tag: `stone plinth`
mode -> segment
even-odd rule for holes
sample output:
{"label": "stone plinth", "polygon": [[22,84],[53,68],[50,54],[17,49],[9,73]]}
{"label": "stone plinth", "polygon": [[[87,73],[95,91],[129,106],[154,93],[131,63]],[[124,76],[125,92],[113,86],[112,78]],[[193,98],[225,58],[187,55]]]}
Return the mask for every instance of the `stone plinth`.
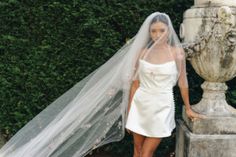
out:
{"label": "stone plinth", "polygon": [[176,136],[178,136],[176,143],[176,157],[236,157],[236,134],[217,134],[213,135],[203,134],[195,134],[190,131],[186,125],[183,120],[177,120],[177,131]]}
{"label": "stone plinth", "polygon": [[208,135],[215,134],[236,134],[236,117],[234,116],[206,116],[208,117],[204,119],[200,119],[193,121],[190,120],[185,113],[185,109],[183,106],[183,111],[182,116],[185,123],[188,127],[191,132],[195,134],[210,134]]}

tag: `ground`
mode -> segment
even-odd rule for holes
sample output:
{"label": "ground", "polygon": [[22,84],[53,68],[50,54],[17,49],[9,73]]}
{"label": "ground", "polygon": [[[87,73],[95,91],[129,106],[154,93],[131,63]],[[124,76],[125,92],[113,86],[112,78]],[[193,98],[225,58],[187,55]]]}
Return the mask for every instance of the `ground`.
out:
{"label": "ground", "polygon": [[[122,157],[120,156],[118,156],[110,153],[104,152],[99,152],[101,153],[97,153],[90,155],[85,156],[87,157]],[[175,157],[174,152],[171,152],[169,153],[165,156],[163,157]],[[121,156],[123,157],[127,157],[129,156]],[[159,156],[155,156],[153,157],[157,157]]]}

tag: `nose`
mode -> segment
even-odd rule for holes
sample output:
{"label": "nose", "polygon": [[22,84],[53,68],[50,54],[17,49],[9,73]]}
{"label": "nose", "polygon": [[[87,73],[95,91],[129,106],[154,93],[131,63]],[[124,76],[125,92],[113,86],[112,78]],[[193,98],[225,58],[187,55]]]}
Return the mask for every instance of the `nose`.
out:
{"label": "nose", "polygon": [[155,39],[156,40],[157,40],[161,38],[162,38],[163,33],[162,35],[162,33],[157,31],[157,32],[154,33],[153,36]]}
{"label": "nose", "polygon": [[156,33],[156,36],[155,34],[156,39],[158,39],[162,36],[161,35],[160,33]]}
{"label": "nose", "polygon": [[160,37],[164,35],[164,33],[162,32],[157,32],[157,37]]}

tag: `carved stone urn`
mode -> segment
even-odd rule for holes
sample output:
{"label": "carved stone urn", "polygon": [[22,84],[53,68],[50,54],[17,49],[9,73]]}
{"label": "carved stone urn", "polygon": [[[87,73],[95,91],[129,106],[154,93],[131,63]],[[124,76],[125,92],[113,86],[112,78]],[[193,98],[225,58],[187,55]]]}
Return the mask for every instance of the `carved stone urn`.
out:
{"label": "carved stone urn", "polygon": [[[201,113],[205,114],[209,116],[223,116],[236,115],[236,110],[227,104],[225,100],[225,94],[224,94],[227,89],[225,82],[235,77],[236,75],[236,35],[235,18],[233,10],[226,6],[221,7],[211,8],[208,12],[207,8],[206,10],[195,13],[194,16],[206,16],[209,18],[202,18],[201,24],[199,26],[194,32],[189,28],[187,29],[191,23],[187,21],[181,25],[180,36],[185,39],[183,41],[191,43],[185,49],[187,53],[187,56],[196,72],[206,81],[201,86],[204,91],[203,98],[198,104],[193,106],[193,109]],[[184,14],[189,16],[185,18],[191,18],[192,10]],[[186,35],[187,31],[189,31],[189,35]],[[199,21],[196,20],[195,23]]]}
{"label": "carved stone urn", "polygon": [[207,116],[207,118],[194,121],[189,121],[183,109],[183,120],[178,120],[177,129],[176,157],[208,157],[212,156],[217,157],[231,157],[236,156],[236,152],[234,148],[236,147],[236,110],[228,104],[225,99],[225,93],[227,89],[225,82],[235,77],[236,75],[236,0],[194,0],[194,6],[184,12],[184,20],[180,27],[180,36],[183,40],[186,46],[184,47],[187,57],[197,74],[201,76],[205,81],[201,86],[203,90],[202,99],[196,104],[191,106],[193,110]]}

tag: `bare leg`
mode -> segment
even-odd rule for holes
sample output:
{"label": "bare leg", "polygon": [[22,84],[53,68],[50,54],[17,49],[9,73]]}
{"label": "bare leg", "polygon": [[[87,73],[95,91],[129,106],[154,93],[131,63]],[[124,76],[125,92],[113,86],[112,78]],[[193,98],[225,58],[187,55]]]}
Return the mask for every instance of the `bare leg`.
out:
{"label": "bare leg", "polygon": [[143,145],[141,152],[141,157],[152,157],[156,149],[159,145],[161,141],[161,138],[146,137],[144,142]]}
{"label": "bare leg", "polygon": [[132,132],[133,137],[134,141],[134,152],[133,157],[141,157],[141,152],[144,141],[146,137],[146,136],[141,135],[134,132]]}

